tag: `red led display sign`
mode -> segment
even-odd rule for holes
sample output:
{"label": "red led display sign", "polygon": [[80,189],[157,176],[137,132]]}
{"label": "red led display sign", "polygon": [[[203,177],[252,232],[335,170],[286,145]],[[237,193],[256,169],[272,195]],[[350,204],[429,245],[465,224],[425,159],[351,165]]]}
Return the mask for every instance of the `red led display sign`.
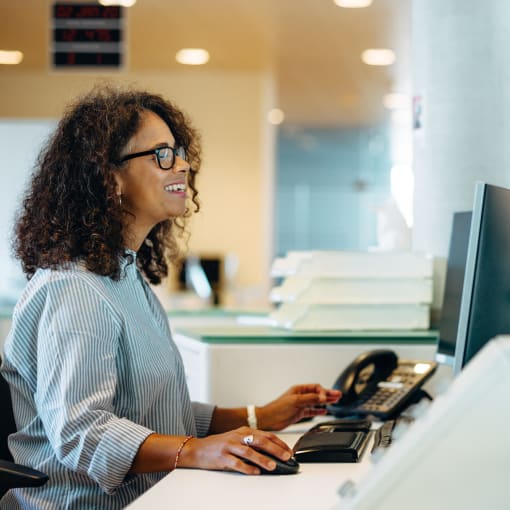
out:
{"label": "red led display sign", "polygon": [[118,68],[123,65],[123,11],[121,6],[104,6],[96,4],[71,4],[55,3],[52,9],[52,60],[54,68],[97,67],[107,67]]}

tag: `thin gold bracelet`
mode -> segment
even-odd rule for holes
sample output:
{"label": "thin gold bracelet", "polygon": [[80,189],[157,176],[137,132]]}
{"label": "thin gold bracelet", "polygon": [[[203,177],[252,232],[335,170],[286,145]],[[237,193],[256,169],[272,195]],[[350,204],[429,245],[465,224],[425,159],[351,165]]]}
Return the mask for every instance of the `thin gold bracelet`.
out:
{"label": "thin gold bracelet", "polygon": [[180,456],[184,447],[190,439],[194,438],[194,436],[193,435],[189,435],[183,440],[178,449],[176,455],[173,469],[174,471],[177,467]]}

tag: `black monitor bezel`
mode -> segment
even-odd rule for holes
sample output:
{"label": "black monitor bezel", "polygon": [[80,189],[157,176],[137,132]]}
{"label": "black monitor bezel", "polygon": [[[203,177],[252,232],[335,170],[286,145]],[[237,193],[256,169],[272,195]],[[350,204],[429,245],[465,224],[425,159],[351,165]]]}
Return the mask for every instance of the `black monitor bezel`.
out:
{"label": "black monitor bezel", "polygon": [[[472,211],[457,211],[453,213],[449,247],[446,269],[441,317],[439,323],[439,331],[435,357],[437,362],[450,367],[454,367],[457,337],[464,278],[472,217]],[[445,343],[444,338],[445,334],[451,334],[451,331],[444,331],[452,327],[456,328],[452,336]],[[452,271],[459,271],[461,265],[462,277],[452,274]],[[445,345],[450,347],[453,343],[453,352],[444,348]],[[446,313],[452,314],[452,317],[445,317]],[[459,286],[459,279],[461,282]]]}
{"label": "black monitor bezel", "polygon": [[510,256],[506,257],[510,250],[510,189],[504,188],[481,182],[476,182],[470,236],[468,247],[455,354],[453,371],[456,376],[485,344],[497,335],[510,333],[510,313],[506,313],[506,297],[510,292]]}

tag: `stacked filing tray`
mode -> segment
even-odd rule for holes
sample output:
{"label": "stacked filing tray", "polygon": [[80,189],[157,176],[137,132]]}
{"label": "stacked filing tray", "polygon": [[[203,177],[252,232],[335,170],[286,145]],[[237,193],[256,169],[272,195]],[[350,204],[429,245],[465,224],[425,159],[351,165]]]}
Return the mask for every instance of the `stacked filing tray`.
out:
{"label": "stacked filing tray", "polygon": [[272,266],[272,277],[282,282],[271,290],[270,299],[278,307],[269,315],[275,326],[296,330],[365,330],[428,329],[430,324],[430,308],[432,297],[433,258],[429,255],[413,252],[363,252],[341,251],[313,251],[309,252],[290,252],[286,257],[276,259]]}

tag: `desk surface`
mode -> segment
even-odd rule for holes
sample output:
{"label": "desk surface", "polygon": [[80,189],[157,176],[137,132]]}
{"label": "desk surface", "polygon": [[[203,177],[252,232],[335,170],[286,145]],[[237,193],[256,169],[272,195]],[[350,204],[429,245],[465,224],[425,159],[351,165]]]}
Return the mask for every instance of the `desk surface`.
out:
{"label": "desk surface", "polygon": [[[365,451],[361,463],[323,463],[302,463],[298,475],[274,475],[246,476],[241,474],[200,470],[179,469],[171,473],[151,489],[127,507],[127,510],[161,510],[170,508],[240,510],[290,509],[295,510],[331,510],[339,503],[338,488],[348,480],[357,481],[371,469],[370,452],[369,448]],[[313,425],[309,422],[292,426],[279,436],[292,447],[295,443],[298,437]]]}

